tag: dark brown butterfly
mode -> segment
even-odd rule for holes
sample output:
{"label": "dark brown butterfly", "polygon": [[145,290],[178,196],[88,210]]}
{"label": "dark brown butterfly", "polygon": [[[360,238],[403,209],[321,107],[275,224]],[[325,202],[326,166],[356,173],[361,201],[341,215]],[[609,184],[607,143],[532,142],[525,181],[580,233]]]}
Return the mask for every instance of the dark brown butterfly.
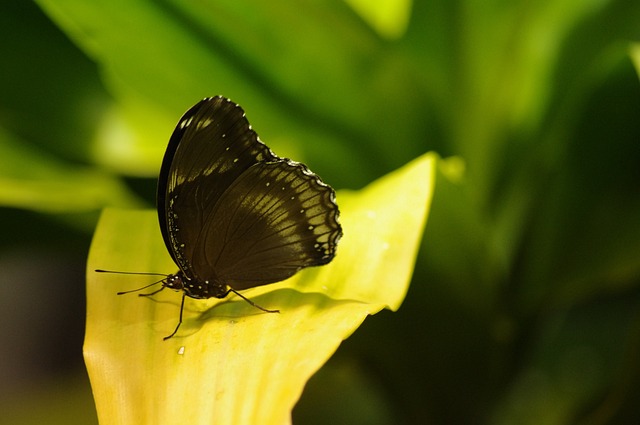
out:
{"label": "dark brown butterfly", "polygon": [[160,225],[165,245],[180,270],[159,281],[165,287],[183,291],[179,322],[174,332],[164,339],[172,337],[181,325],[185,296],[198,299],[223,298],[233,292],[264,312],[278,312],[260,307],[241,295],[238,291],[284,280],[303,268],[327,264],[333,259],[342,230],[338,220],[339,213],[334,190],[303,164],[276,156],[258,137],[249,124],[241,107],[222,96],[202,100],[185,113],[171,136],[160,171],[157,195],[157,206]]}

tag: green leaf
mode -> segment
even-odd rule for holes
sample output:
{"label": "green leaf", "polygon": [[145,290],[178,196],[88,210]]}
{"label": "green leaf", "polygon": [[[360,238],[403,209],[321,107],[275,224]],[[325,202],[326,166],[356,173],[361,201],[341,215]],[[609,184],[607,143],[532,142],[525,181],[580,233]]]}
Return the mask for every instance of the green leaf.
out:
{"label": "green leaf", "polygon": [[176,269],[164,247],[154,211],[105,210],[96,231],[88,260],[87,293],[87,325],[84,352],[101,424],[179,423],[200,424],[281,424],[290,422],[290,413],[306,382],[368,315],[385,308],[398,309],[407,291],[433,190],[436,156],[427,154],[357,192],[339,191],[337,197],[340,206],[344,235],[334,261],[326,266],[304,270],[287,281],[248,290],[243,294],[261,306],[280,309],[280,314],[264,314],[239,298],[185,301],[184,322],[176,337],[163,341],[177,324],[180,296],[167,290],[151,298],[139,298],[133,295],[115,296],[116,291],[131,290],[153,282],[153,277],[96,274],[92,270],[99,268],[127,271],[171,273]]}
{"label": "green leaf", "polygon": [[98,210],[108,205],[127,206],[140,206],[144,203],[139,199],[117,178],[102,171],[65,162],[56,156],[50,155],[29,145],[0,127],[0,187],[0,205],[51,213],[85,212]]}
{"label": "green leaf", "polygon": [[383,37],[391,39],[400,38],[405,32],[409,21],[412,2],[411,0],[346,0],[347,3],[374,29]]}
{"label": "green leaf", "polygon": [[630,48],[630,55],[636,69],[640,77],[640,43],[633,43]]}
{"label": "green leaf", "polygon": [[[351,171],[344,184],[360,185],[379,174],[381,163],[388,171],[426,150],[415,147],[415,140],[425,137],[411,122],[422,122],[421,99],[416,93],[419,77],[409,62],[400,57],[342,1],[319,2],[276,0],[267,3],[260,0],[213,2],[158,2],[147,0],[125,1],[39,0],[38,4],[100,67],[106,87],[121,107],[119,119],[132,133],[128,144],[134,152],[148,151],[157,158],[161,157],[163,147],[157,143],[169,134],[178,116],[202,97],[221,94],[242,105],[261,136],[276,152],[308,163],[322,175],[340,175],[347,166]],[[98,156],[97,161],[110,161],[109,166],[128,165],[121,157]],[[318,161],[332,172],[325,172],[312,161]],[[383,149],[394,139],[394,149]],[[120,139],[113,137],[111,143],[122,144]],[[339,152],[329,159],[325,152]]]}

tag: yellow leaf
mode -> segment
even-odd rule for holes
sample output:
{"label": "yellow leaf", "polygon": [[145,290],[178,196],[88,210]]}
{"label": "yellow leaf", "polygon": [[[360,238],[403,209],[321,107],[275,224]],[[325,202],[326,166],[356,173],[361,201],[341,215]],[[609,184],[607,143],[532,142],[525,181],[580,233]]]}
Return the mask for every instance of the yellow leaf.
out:
{"label": "yellow leaf", "polygon": [[87,292],[87,323],[84,354],[95,398],[99,420],[102,425],[115,424],[288,424],[291,420],[291,410],[301,394],[305,384],[367,316],[387,307],[396,311],[406,294],[432,195],[436,155],[427,154],[357,192],[339,191],[337,196],[344,233],[334,261],[328,265],[304,270],[286,281],[244,291],[244,295],[265,308],[281,310],[280,314],[263,313],[233,294],[224,300],[186,300],[183,324],[176,336],[166,341],[161,338],[171,333],[177,324],[181,295],[167,289],[152,297],[139,298],[134,294],[116,295],[117,291],[131,290],[153,282],[153,277],[98,274],[96,268],[130,271],[172,273],[177,271],[164,246],[159,230],[155,211],[104,210],[96,230],[88,261]]}

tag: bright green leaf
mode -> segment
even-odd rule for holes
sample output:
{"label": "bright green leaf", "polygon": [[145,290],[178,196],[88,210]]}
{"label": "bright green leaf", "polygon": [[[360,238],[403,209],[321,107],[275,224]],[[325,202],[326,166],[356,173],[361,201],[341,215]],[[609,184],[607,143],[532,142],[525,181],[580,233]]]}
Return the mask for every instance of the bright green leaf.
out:
{"label": "bright green leaf", "polygon": [[412,0],[345,0],[357,12],[360,14],[363,19],[383,37],[393,39],[401,37],[405,33],[410,17]]}
{"label": "bright green leaf", "polygon": [[[388,46],[343,1],[321,2],[278,0],[266,2],[260,0],[209,2],[94,0],[37,0],[40,6],[81,49],[99,65],[106,88],[121,107],[117,121],[127,130],[130,152],[152,151],[156,162],[164,148],[158,141],[158,135],[169,134],[179,115],[204,96],[223,95],[242,105],[262,137],[277,152],[309,163],[321,174],[342,176],[347,165],[352,172],[343,180],[358,186],[380,172],[375,168],[392,169],[426,149],[416,148],[414,141],[424,139],[425,133],[411,123],[424,120],[421,96],[417,96],[420,76],[403,56],[388,50]],[[138,160],[97,154],[96,161],[109,161],[109,166],[120,166],[129,173],[130,163]],[[104,138],[100,143],[122,145],[122,138]],[[394,149],[377,148],[388,146],[388,140],[394,140]],[[325,172],[313,162],[317,161],[331,172]],[[328,160],[325,152],[339,152]],[[294,154],[293,149],[300,149],[304,155]],[[118,135],[106,130],[103,136]]]}
{"label": "bright green leaf", "polygon": [[630,51],[630,55],[632,60],[639,75],[640,77],[640,43],[635,43],[631,45]]}
{"label": "bright green leaf", "polygon": [[54,156],[41,151],[0,128],[0,191],[0,205],[51,213],[84,212],[98,210],[106,206],[140,206],[144,204],[117,178],[99,170],[67,163]]}

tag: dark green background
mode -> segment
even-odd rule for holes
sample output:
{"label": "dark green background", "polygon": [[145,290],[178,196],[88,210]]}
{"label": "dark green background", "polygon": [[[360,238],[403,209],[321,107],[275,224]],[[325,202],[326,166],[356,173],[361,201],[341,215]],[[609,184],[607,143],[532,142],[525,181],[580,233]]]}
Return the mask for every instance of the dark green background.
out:
{"label": "dark green background", "polygon": [[[632,42],[640,40],[640,1],[415,1],[406,34],[396,40],[382,37],[345,3],[338,1],[116,2],[115,14],[100,12],[100,2],[86,2],[85,14],[97,13],[102,27],[118,29],[128,47],[104,52],[90,43],[100,43],[98,32],[80,20],[53,21],[33,2],[13,0],[0,3],[0,217],[2,223],[0,253],[0,406],[2,423],[96,423],[81,354],[84,313],[84,266],[93,227],[103,206],[153,207],[156,173],[166,141],[180,114],[200,98],[221,93],[242,104],[261,137],[278,152],[306,162],[336,188],[358,188],[429,150],[463,159],[466,166],[464,177],[441,173],[411,288],[400,311],[370,317],[311,381],[294,413],[295,423],[410,424],[582,424],[635,423],[640,414],[640,88],[630,53]],[[151,142],[147,155],[137,151],[128,159],[138,170],[96,156],[96,138],[106,113],[129,96],[144,100],[169,118],[142,124],[167,131],[164,139]]]}

